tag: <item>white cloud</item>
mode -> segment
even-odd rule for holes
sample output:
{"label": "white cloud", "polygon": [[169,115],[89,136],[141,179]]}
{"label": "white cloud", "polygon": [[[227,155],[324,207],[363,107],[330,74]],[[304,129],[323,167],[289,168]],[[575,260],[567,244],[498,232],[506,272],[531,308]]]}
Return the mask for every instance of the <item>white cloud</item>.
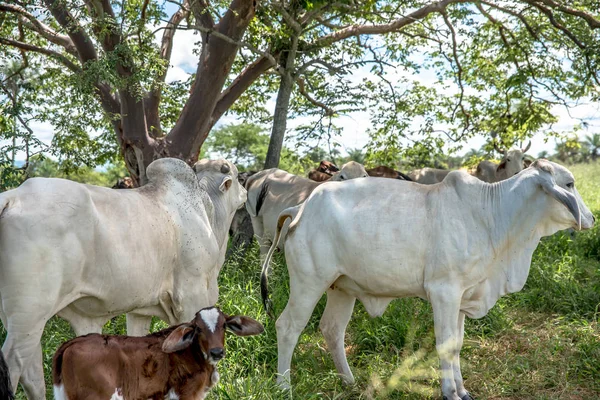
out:
{"label": "white cloud", "polygon": [[177,66],[173,66],[167,71],[166,82],[169,83],[176,81],[184,81],[188,79],[191,74],[182,69],[181,67]]}

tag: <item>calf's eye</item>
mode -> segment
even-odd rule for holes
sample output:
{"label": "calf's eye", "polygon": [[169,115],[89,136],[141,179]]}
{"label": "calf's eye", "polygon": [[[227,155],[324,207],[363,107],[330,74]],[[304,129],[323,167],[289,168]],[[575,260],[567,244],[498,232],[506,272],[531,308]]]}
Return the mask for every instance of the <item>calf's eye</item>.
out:
{"label": "calf's eye", "polygon": [[571,189],[574,188],[574,182],[571,182],[566,185],[566,187]]}

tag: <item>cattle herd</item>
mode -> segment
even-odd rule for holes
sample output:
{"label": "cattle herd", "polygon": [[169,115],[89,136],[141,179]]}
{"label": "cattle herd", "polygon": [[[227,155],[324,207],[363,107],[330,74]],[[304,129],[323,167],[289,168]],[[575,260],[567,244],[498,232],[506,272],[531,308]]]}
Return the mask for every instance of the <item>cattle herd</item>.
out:
{"label": "cattle herd", "polygon": [[[267,276],[270,260],[277,247],[284,251],[290,280],[289,302],[276,322],[278,354],[277,379],[281,386],[289,389],[291,360],[296,343],[322,294],[327,292],[327,304],[319,324],[339,374],[347,384],[355,381],[346,359],[344,337],[357,298],[371,316],[381,316],[392,299],[417,296],[431,302],[444,400],[471,400],[462,380],[459,357],[463,341],[465,316],[483,318],[501,296],[521,290],[528,276],[532,255],[541,238],[564,229],[591,229],[596,221],[576,190],[573,175],[564,167],[542,159],[525,166],[526,149],[498,150],[504,155],[499,165],[484,160],[473,173],[426,168],[405,173],[383,166],[367,169],[353,161],[338,167],[324,160],[306,179],[277,169],[239,175],[236,166],[225,160],[201,160],[191,168],[181,160],[165,158],[153,162],[147,169],[148,182],[138,189],[114,190],[52,178],[30,178],[18,188],[0,194],[0,318],[8,333],[0,355],[0,397],[9,399],[20,382],[28,399],[45,399],[41,338],[45,323],[56,314],[70,323],[78,337],[63,344],[53,357],[54,398],[71,400],[202,399],[218,380],[217,362],[224,357],[225,330],[243,337],[263,332],[262,324],[244,315],[229,316],[216,307],[219,292],[217,278],[226,256],[229,231],[236,231],[244,217],[259,242],[262,259],[261,294],[266,309],[271,314]],[[112,317],[126,313],[128,336],[101,335],[103,325]],[[169,323],[172,327],[148,335],[153,315]]]}

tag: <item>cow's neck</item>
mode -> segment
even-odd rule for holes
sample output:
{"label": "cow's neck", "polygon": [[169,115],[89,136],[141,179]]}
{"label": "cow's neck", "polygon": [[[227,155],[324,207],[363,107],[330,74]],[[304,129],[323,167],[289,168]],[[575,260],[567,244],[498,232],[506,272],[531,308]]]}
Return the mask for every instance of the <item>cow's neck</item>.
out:
{"label": "cow's neck", "polygon": [[533,253],[542,237],[555,232],[548,232],[547,213],[549,199],[533,181],[536,175],[530,174],[524,174],[501,182],[484,186],[482,202],[490,206],[482,209],[482,216],[487,222],[487,228],[490,233],[490,239],[493,256],[492,260],[494,273],[504,277],[504,288],[500,290],[501,294],[518,291],[523,287],[528,275]]}

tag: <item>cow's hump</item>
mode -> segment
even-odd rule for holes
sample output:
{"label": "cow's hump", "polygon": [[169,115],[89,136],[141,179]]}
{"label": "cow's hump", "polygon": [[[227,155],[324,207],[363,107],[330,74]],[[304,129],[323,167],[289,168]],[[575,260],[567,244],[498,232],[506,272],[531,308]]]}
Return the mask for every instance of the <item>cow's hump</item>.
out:
{"label": "cow's hump", "polygon": [[149,182],[154,183],[162,184],[175,181],[176,182],[183,183],[184,185],[193,187],[197,185],[198,181],[196,175],[191,167],[183,161],[175,158],[163,158],[154,161],[149,165],[146,172]]}

